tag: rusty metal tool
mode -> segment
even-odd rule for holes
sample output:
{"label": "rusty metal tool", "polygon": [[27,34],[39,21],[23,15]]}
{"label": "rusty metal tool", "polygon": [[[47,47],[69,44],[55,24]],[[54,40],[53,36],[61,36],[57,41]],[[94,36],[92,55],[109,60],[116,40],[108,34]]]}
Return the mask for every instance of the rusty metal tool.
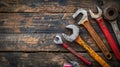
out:
{"label": "rusty metal tool", "polygon": [[78,25],[81,25],[82,24],[88,31],[92,37],[93,39],[97,44],[99,48],[100,48],[107,59],[111,59],[112,57],[111,53],[110,52],[102,40],[99,36],[95,31],[91,24],[90,23],[87,16],[87,11],[81,8],[82,9],[78,9],[73,15],[73,18],[75,18],[80,14],[82,14],[83,15],[81,19],[78,23]]}
{"label": "rusty metal tool", "polygon": [[103,12],[103,14],[104,18],[108,20],[112,27],[116,37],[120,47],[120,31],[118,27],[116,18],[118,17],[118,5],[115,3],[108,3],[106,7]]}
{"label": "rusty metal tool", "polygon": [[64,34],[62,34],[65,39],[70,42],[76,41],[74,42],[76,42],[85,49],[87,50],[91,57],[97,61],[102,67],[110,67],[110,65],[105,62],[96,52],[85,43],[79,35],[79,28],[77,26],[73,25],[67,25],[69,26],[65,26],[67,27],[65,28],[72,29],[73,34],[70,35],[70,36],[63,33]]}
{"label": "rusty metal tool", "polygon": [[63,55],[66,60],[71,64],[72,64],[73,67],[80,67],[79,63],[75,61],[74,61],[69,57],[67,55]]}
{"label": "rusty metal tool", "polygon": [[92,63],[83,57],[78,53],[70,47],[65,43],[63,43],[61,36],[57,34],[54,39],[54,43],[57,44],[61,44],[64,48],[68,50],[74,55],[77,57],[86,64],[88,65],[92,65],[90,64]]}
{"label": "rusty metal tool", "polygon": [[98,14],[94,14],[91,10],[89,10],[91,17],[96,19],[97,22],[103,33],[107,40],[115,55],[118,61],[119,59],[120,61],[120,53],[118,47],[117,49],[117,45],[109,31],[102,17],[102,10],[98,7],[97,6],[98,12]]}

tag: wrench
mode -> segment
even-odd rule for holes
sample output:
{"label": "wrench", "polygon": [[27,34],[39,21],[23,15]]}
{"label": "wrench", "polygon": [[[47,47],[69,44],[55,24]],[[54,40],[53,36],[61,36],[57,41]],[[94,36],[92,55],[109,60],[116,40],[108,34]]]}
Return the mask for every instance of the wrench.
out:
{"label": "wrench", "polygon": [[107,59],[111,59],[112,57],[111,53],[110,52],[102,40],[99,36],[95,31],[91,24],[90,23],[87,16],[87,11],[83,9],[79,9],[76,11],[77,12],[73,14],[73,18],[76,18],[80,13],[84,15],[83,16],[79,22],[78,21],[78,25],[82,24],[88,31],[92,37],[93,39],[97,44],[99,48],[100,48]]}
{"label": "wrench", "polygon": [[86,64],[88,65],[92,65],[90,64],[92,63],[83,57],[78,53],[70,47],[65,43],[63,43],[61,36],[57,34],[54,39],[54,43],[57,44],[61,44],[64,48],[68,50],[74,55],[77,57]]}
{"label": "wrench", "polygon": [[109,24],[110,23],[112,27],[116,37],[118,41],[120,47],[120,31],[117,24],[117,20],[115,20],[118,16],[118,8],[116,3],[108,3],[110,4],[106,4],[108,5],[104,10],[103,14],[104,14],[105,19],[109,20]]}
{"label": "wrench", "polygon": [[102,15],[102,10],[98,7],[97,6],[98,12],[98,14],[94,14],[90,9],[89,12],[92,18],[95,18],[97,22],[103,33],[107,40],[115,55],[118,61],[119,59],[120,61],[120,53],[118,47],[117,49],[117,45],[110,33],[101,15]]}
{"label": "wrench", "polygon": [[69,26],[65,26],[67,27],[65,28],[72,29],[73,33],[73,34],[69,36],[63,33],[62,34],[65,39],[70,42],[76,41],[74,42],[76,42],[81,46],[87,50],[92,58],[96,60],[102,67],[110,67],[110,65],[105,62],[94,50],[85,43],[79,35],[79,28],[77,26],[73,25],[67,25]]}
{"label": "wrench", "polygon": [[71,64],[72,64],[73,67],[80,67],[79,63],[75,61],[72,61],[71,58],[70,59],[67,55],[63,55],[66,60]]}

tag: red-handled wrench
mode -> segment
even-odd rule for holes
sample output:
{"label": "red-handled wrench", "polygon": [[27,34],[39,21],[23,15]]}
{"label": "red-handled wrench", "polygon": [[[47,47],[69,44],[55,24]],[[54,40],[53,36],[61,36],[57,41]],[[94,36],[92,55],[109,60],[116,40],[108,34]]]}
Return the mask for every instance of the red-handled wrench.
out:
{"label": "red-handled wrench", "polygon": [[61,36],[57,34],[54,39],[54,43],[56,44],[60,44],[65,48],[71,52],[71,53],[77,57],[86,64],[88,65],[92,65],[90,64],[92,63],[83,57],[78,53],[70,47],[65,43],[63,43]]}
{"label": "red-handled wrench", "polygon": [[98,12],[98,14],[94,14],[90,9],[89,12],[92,18],[95,18],[97,22],[103,33],[107,40],[115,55],[118,61],[119,59],[120,61],[120,53],[118,47],[117,49],[117,45],[109,31],[102,17],[102,10],[98,7],[97,6]]}

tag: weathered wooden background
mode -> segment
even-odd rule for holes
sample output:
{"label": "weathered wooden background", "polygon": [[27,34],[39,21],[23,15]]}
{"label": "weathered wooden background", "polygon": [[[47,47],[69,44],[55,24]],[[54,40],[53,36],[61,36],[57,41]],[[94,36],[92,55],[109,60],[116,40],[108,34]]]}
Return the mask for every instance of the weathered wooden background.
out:
{"label": "weathered wooden background", "polygon": [[[54,36],[58,33],[63,33],[67,31],[65,28],[66,25],[75,23],[75,21],[72,17],[72,15],[78,8],[82,8],[87,9],[85,10],[91,9],[95,12],[97,12],[96,7],[97,3],[96,0],[0,0],[0,67],[62,67],[63,63],[65,60],[61,55],[61,54],[65,54],[70,56],[73,60],[75,60],[80,63],[81,67],[89,67],[85,65],[85,64],[75,57],[65,49],[62,46],[54,44],[53,41]],[[100,55],[105,59],[105,58],[101,52],[98,48],[93,40],[84,27],[81,26],[80,29],[80,34],[82,37],[90,46],[92,48]],[[93,62],[93,66],[91,67],[101,67],[96,61],[92,59],[86,51],[81,47],[75,43],[68,43],[70,46],[86,58]],[[91,23],[97,32],[104,41],[107,46],[108,46],[109,50],[111,50],[101,31],[98,26],[94,20],[89,17]],[[114,56],[114,54],[113,57],[111,61],[106,60],[111,66],[112,67],[120,67],[120,62],[118,62]],[[100,7],[104,8],[104,5],[109,2],[111,1],[115,1],[115,0],[103,0],[103,5]],[[106,23],[110,31],[114,37],[115,39],[115,37],[111,28],[110,24],[107,21]],[[117,17],[118,22],[120,22],[120,14],[118,18]],[[120,4],[120,0],[116,0],[116,1],[119,5]],[[120,27],[120,23],[117,24],[119,24],[119,28]],[[111,51],[112,55],[114,53]]]}

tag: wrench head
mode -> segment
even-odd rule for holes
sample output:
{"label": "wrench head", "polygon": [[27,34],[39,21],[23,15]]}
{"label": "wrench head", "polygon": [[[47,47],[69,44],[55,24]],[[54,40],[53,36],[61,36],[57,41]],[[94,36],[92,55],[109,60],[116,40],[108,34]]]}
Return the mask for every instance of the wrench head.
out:
{"label": "wrench head", "polygon": [[119,13],[119,7],[117,3],[115,2],[111,2],[107,4],[106,3],[106,7],[103,12],[104,18],[111,21],[115,20],[118,16],[119,15],[118,11]]}
{"label": "wrench head", "polygon": [[89,8],[89,12],[91,16],[91,17],[96,19],[100,17],[101,17],[102,13],[102,11],[97,5],[98,13],[97,14],[93,13]]}
{"label": "wrench head", "polygon": [[79,63],[75,61],[71,61],[71,63],[73,66],[74,67],[80,67]]}
{"label": "wrench head", "polygon": [[72,16],[74,18],[75,18],[80,14],[82,14],[83,15],[81,19],[78,23],[78,25],[79,25],[86,21],[87,17],[87,11],[85,9],[81,8],[82,9],[78,9]]}
{"label": "wrench head", "polygon": [[78,37],[79,33],[79,28],[77,26],[73,25],[67,25],[66,27],[67,29],[71,29],[73,33],[71,35],[67,35],[63,33],[62,34],[65,39],[70,42],[72,42]]}
{"label": "wrench head", "polygon": [[54,39],[54,43],[57,44],[63,44],[63,42],[61,36],[57,34]]}

